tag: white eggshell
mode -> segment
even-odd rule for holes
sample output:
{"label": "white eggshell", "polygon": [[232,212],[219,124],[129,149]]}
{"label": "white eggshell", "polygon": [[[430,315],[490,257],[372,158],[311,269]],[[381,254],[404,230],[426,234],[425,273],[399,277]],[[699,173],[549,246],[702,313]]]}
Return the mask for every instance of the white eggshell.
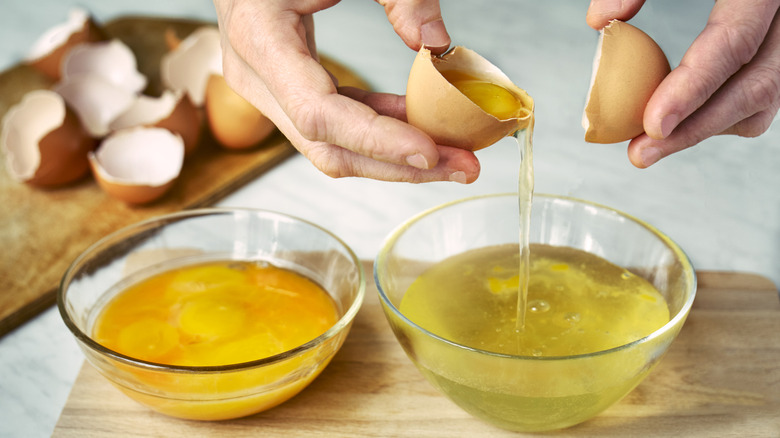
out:
{"label": "white eggshell", "polygon": [[62,96],[69,106],[73,108],[90,134],[95,137],[102,137],[109,133],[109,126],[111,122],[128,108],[135,100],[137,94],[112,83],[97,74],[91,73],[68,76],[67,82],[61,82],[55,85],[54,90]]}
{"label": "white eggshell", "polygon": [[62,66],[63,81],[67,81],[68,77],[86,74],[96,74],[112,84],[134,93],[139,93],[144,89],[147,83],[147,78],[137,70],[137,61],[135,55],[128,46],[119,40],[115,39],[108,41],[80,44],[72,49],[64,58]]}
{"label": "white eggshell", "polygon": [[176,93],[170,90],[166,90],[158,97],[139,95],[127,109],[109,124],[109,129],[113,131],[140,126],[154,126],[167,129],[181,136],[184,140],[186,154],[191,153],[196,149],[200,136],[202,118],[185,93]]}
{"label": "white eggshell", "polygon": [[213,26],[205,26],[197,29],[187,37],[174,49],[164,55],[161,60],[160,67],[160,75],[163,85],[175,91],[183,91],[187,93],[194,104],[199,107],[203,105],[208,78],[213,74],[222,75],[222,56],[220,36],[218,29]]}
{"label": "white eggshell", "polygon": [[169,190],[181,172],[184,158],[184,144],[180,136],[162,128],[146,128],[142,127],[116,131],[106,138],[95,152],[89,154],[89,160],[98,183],[108,194],[130,204],[143,204],[156,200]]}

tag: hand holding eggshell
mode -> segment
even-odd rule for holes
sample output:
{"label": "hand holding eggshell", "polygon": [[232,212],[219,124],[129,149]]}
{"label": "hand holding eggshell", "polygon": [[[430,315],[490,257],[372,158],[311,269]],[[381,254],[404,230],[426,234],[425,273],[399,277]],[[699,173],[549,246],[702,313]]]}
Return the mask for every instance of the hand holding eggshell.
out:
{"label": "hand holding eggshell", "polygon": [[[664,157],[692,146],[714,135],[730,134],[753,138],[767,131],[780,107],[780,19],[778,2],[730,2],[720,1],[714,3],[707,25],[692,44],[677,67],[660,83],[644,109],[643,124],[646,133],[636,136],[628,145],[628,155],[633,164],[641,168],[648,167]],[[606,2],[592,0],[586,20],[592,28],[601,29],[612,19],[628,20],[636,14],[643,5],[643,0],[624,1],[620,10],[610,10]]]}
{"label": "hand holding eggshell", "polygon": [[[449,147],[437,146],[427,135],[405,122],[404,97],[389,94],[373,93],[349,87],[339,88],[332,77],[318,62],[313,32],[313,13],[336,4],[334,0],[322,0],[313,2],[272,0],[260,2],[235,2],[224,0],[215,2],[222,37],[224,76],[230,86],[273,121],[295,147],[323,172],[333,177],[360,176],[383,180],[417,182],[452,180],[466,183],[474,181],[479,173],[479,164],[471,152]],[[426,37],[441,47],[441,40],[449,38],[444,31],[437,1],[430,0],[413,7],[400,0],[382,2],[394,27],[410,47],[417,51]]]}

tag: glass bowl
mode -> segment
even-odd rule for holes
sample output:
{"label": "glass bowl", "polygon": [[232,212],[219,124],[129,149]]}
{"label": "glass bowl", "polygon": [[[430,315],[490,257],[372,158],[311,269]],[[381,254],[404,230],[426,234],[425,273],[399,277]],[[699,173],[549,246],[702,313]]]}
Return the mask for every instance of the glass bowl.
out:
{"label": "glass bowl", "polygon": [[384,312],[395,335],[409,357],[431,384],[471,415],[502,428],[519,431],[541,431],[565,428],[588,420],[615,403],[636,387],[658,362],[678,333],[687,317],[695,296],[696,279],[693,267],[684,252],[664,234],[642,221],[610,208],[589,202],[561,196],[534,195],[529,242],[579,249],[597,255],[646,279],[666,298],[671,320],[648,336],[621,346],[587,354],[560,356],[523,356],[497,353],[462,345],[432,333],[414,323],[398,309],[411,283],[430,267],[442,261],[475,249],[512,244],[519,248],[519,204],[517,194],[501,194],[470,198],[445,204],[413,217],[391,233],[384,243],[374,263],[374,274]]}
{"label": "glass bowl", "polygon": [[[245,209],[199,209],[162,216],[127,227],[104,238],[90,247],[72,263],[62,278],[57,297],[59,311],[65,323],[75,337],[88,362],[126,395],[158,412],[175,417],[202,420],[218,420],[241,417],[265,410],[284,402],[306,387],[326,366],[345,340],[365,294],[365,280],[361,264],[351,249],[333,234],[313,224],[297,218],[269,211]],[[107,301],[135,278],[143,278],[174,266],[225,260],[268,262],[278,267],[290,269],[316,282],[330,294],[338,310],[338,322],[317,338],[282,353],[248,362],[217,366],[174,366],[140,360],[124,355],[100,345],[91,336],[97,316]]]}

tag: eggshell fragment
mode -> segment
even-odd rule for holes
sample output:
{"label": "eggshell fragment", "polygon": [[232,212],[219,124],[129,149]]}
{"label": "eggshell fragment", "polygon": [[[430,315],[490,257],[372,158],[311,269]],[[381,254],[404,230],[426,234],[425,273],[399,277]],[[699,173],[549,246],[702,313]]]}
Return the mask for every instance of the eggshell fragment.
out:
{"label": "eggshell fragment", "polygon": [[16,180],[43,187],[53,187],[73,182],[85,176],[89,170],[87,155],[94,147],[94,141],[83,128],[78,118],[66,105],[62,97],[56,93],[48,90],[36,90],[26,94],[20,103],[11,108],[3,118],[0,145],[6,157],[6,165],[10,175]]}
{"label": "eggshell fragment", "polygon": [[82,43],[100,41],[105,39],[104,33],[85,10],[77,8],[71,10],[67,21],[53,27],[40,36],[28,53],[26,63],[54,80],[59,80],[61,76],[61,64],[66,54],[74,47]]}
{"label": "eggshell fragment", "polygon": [[126,110],[110,123],[109,127],[112,131],[142,126],[164,128],[181,136],[184,142],[186,156],[196,151],[201,131],[201,116],[199,111],[192,103],[187,95],[182,93],[177,94],[167,89],[161,96],[155,97],[140,95],[135,100]]}
{"label": "eggshell fragment", "polygon": [[93,173],[100,187],[111,196],[130,204],[136,205],[149,203],[160,198],[173,186],[181,171],[184,157],[184,144],[180,136],[162,128],[145,128],[141,127],[117,131],[106,138],[95,152],[88,156]]}
{"label": "eggshell fragment", "polygon": [[599,41],[593,63],[593,71],[582,123],[585,133],[585,141],[595,143],[616,143],[629,140],[636,137],[644,132],[643,121],[644,110],[652,94],[671,69],[668,60],[662,50],[652,38],[639,29],[627,23],[614,20],[600,32]]}
{"label": "eggshell fragment", "polygon": [[166,88],[179,92],[186,92],[194,104],[198,107],[202,106],[205,99],[206,85],[209,77],[213,74],[222,74],[222,56],[220,36],[217,28],[213,26],[204,26],[196,30],[180,42],[177,46],[162,57],[160,65],[160,77],[163,84]]}
{"label": "eggshell fragment", "polygon": [[67,82],[69,77],[87,74],[96,74],[108,82],[133,93],[140,93],[147,84],[147,78],[137,70],[137,61],[135,55],[128,46],[119,40],[114,39],[109,41],[82,44],[75,47],[65,56],[62,65],[62,73],[63,81]]}
{"label": "eggshell fragment", "polygon": [[55,85],[54,90],[62,96],[69,106],[73,108],[91,136],[98,138],[108,134],[110,123],[130,106],[136,98],[136,94],[120,86],[113,84],[98,74],[92,73],[86,73],[67,77],[67,82],[61,82]]}
{"label": "eggshell fragment", "polygon": [[[533,111],[533,99],[522,89],[518,87],[498,68],[475,52],[463,47],[457,46],[441,57],[432,56],[428,49],[422,48],[418,53],[413,63],[409,76],[406,93],[406,106],[408,122],[422,130],[432,138],[436,143],[475,151],[493,144],[502,138],[528,126],[531,122]],[[517,117],[501,120],[484,111],[444,78],[441,72],[456,71],[503,87],[515,96],[523,106]]]}
{"label": "eggshell fragment", "polygon": [[223,76],[219,75],[211,75],[207,83],[205,105],[207,117],[212,134],[219,143],[229,149],[245,149],[256,145],[273,133],[276,126],[255,107],[229,87]]}

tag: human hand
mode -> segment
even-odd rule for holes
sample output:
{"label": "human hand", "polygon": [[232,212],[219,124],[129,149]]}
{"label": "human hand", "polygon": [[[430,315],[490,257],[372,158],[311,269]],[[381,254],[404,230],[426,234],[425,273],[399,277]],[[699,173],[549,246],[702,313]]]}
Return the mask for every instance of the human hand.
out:
{"label": "human hand", "polygon": [[[746,137],[755,137],[767,131],[780,106],[780,1],[718,0],[714,5],[706,26],[686,52],[680,63],[660,84],[646,106],[643,120],[645,133],[632,140],[628,147],[629,160],[639,168],[648,167],[664,157],[694,145],[714,135],[731,134]],[[644,0],[592,0],[586,16],[587,23],[596,30],[601,29],[612,19],[627,20],[633,17],[644,4]]]}
{"label": "human hand", "polygon": [[[442,181],[473,182],[479,174],[479,163],[473,153],[456,148],[437,145],[420,130],[406,123],[404,96],[369,92],[350,87],[338,87],[334,79],[318,62],[313,30],[313,14],[336,4],[340,0],[214,0],[222,39],[224,77],[231,87],[271,119],[292,144],[320,170],[331,177],[361,176],[381,180],[415,182]],[[377,0],[383,7],[396,32],[411,49],[418,50],[423,43],[436,53],[444,52],[451,42],[442,22],[438,0]]]}

